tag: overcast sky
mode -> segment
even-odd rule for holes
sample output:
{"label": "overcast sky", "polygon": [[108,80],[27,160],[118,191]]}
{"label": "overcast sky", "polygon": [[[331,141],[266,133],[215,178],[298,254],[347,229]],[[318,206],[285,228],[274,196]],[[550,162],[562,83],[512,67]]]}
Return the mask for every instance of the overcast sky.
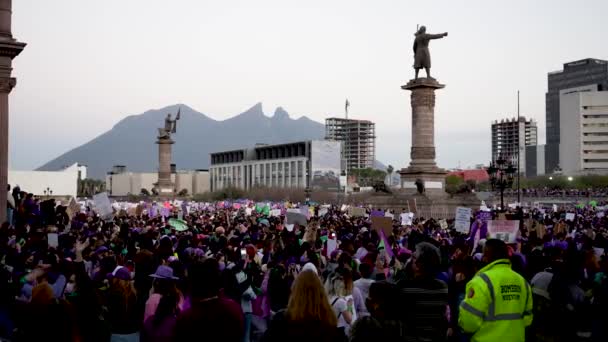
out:
{"label": "overcast sky", "polygon": [[431,42],[432,74],[447,87],[437,92],[435,122],[438,164],[445,168],[470,166],[490,160],[490,121],[516,115],[516,90],[521,90],[521,113],[538,121],[541,143],[545,140],[545,99],[547,72],[561,69],[564,62],[590,57],[607,59],[608,1],[517,0],[505,1],[306,0],[209,1],[205,0],[13,0],[13,35],[29,45],[15,60],[13,74],[19,80],[10,98],[10,163],[12,169],[32,169],[102,134],[124,117],[181,102],[216,119],[227,119],[262,101],[268,116],[281,105],[294,117],[307,116],[322,123],[327,116],[343,115],[345,97],[351,102],[351,117],[376,121],[377,159],[401,169],[409,162],[411,115],[408,93],[399,87],[413,77],[412,41],[417,24],[424,24],[431,33],[449,32],[449,37]]}

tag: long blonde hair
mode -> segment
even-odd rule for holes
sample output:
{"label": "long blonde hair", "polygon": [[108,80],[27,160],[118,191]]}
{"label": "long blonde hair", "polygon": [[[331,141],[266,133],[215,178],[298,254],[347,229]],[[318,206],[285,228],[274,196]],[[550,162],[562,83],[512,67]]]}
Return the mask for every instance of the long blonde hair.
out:
{"label": "long blonde hair", "polygon": [[302,271],[296,278],[292,287],[291,293],[286,310],[286,315],[289,320],[294,321],[313,321],[322,322],[332,326],[337,326],[337,319],[329,303],[328,297],[318,276],[312,271]]}

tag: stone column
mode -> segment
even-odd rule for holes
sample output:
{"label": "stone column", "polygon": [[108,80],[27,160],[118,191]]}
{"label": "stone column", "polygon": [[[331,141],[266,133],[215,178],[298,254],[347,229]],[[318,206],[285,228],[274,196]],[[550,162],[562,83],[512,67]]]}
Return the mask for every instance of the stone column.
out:
{"label": "stone column", "polygon": [[158,144],[159,148],[159,158],[158,181],[155,185],[160,195],[161,194],[174,194],[175,186],[171,179],[172,144],[175,142],[169,138],[159,138],[156,143]]}
{"label": "stone column", "polygon": [[445,171],[437,167],[435,160],[436,155],[434,141],[434,122],[435,90],[446,87],[433,79],[425,78],[418,79],[409,81],[402,89],[411,91],[412,129],[412,142],[410,155],[411,159],[409,167],[400,171],[402,187],[411,192],[416,192],[417,188],[415,184],[417,180],[422,180],[425,185],[426,192],[431,193],[440,194],[444,193]]}
{"label": "stone column", "polygon": [[[12,59],[18,55],[24,48],[26,44],[16,41],[12,36],[11,26],[12,8],[12,0],[0,0],[0,223],[5,222],[7,213],[6,207],[7,199],[9,135],[9,110],[8,95],[16,84],[16,79],[11,77],[12,65]],[[22,189],[26,191],[29,189]]]}

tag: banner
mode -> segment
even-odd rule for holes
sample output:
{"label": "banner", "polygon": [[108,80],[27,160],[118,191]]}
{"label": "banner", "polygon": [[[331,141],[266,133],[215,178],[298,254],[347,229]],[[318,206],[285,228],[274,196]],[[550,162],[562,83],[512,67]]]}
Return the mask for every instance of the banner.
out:
{"label": "banner", "polygon": [[471,221],[470,223],[471,213],[472,212],[471,208],[461,207],[457,207],[456,209],[455,222],[455,227],[454,225],[455,230],[461,233],[467,233],[469,232]]}
{"label": "banner", "polygon": [[488,237],[498,239],[503,241],[509,244],[515,243],[518,234],[519,228],[519,220],[492,220],[487,222],[488,226]]}

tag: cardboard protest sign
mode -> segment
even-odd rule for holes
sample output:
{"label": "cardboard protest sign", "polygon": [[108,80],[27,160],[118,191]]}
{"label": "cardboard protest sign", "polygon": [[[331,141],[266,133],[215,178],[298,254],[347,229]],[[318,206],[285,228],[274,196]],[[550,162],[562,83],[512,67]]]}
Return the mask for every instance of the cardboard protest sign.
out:
{"label": "cardboard protest sign", "polygon": [[307,217],[299,210],[301,209],[288,209],[286,215],[286,224],[297,224],[301,226],[306,226],[307,222]]}
{"label": "cardboard protest sign", "polygon": [[281,209],[272,209],[270,212],[270,216],[274,217],[278,217],[281,216]]}
{"label": "cardboard protest sign", "polygon": [[385,217],[373,217],[371,218],[372,222],[372,229],[376,230],[380,235],[380,232],[384,232],[385,236],[391,236],[393,231],[392,223],[392,219]]}
{"label": "cardboard protest sign", "polygon": [[461,233],[468,233],[470,228],[470,224],[471,212],[472,212],[471,208],[461,207],[457,207],[456,209],[455,222],[455,227],[454,225],[455,230]]}
{"label": "cardboard protest sign", "polygon": [[246,216],[251,216],[253,211],[253,209],[251,208],[246,208],[245,210]]}
{"label": "cardboard protest sign", "polygon": [[81,206],[76,202],[75,198],[72,197],[70,200],[66,210],[70,218],[79,213],[80,213],[81,209]]}
{"label": "cardboard protest sign", "polygon": [[135,209],[135,213],[138,217],[142,215],[144,210],[144,206],[142,204],[138,204]]}
{"label": "cardboard protest sign", "polygon": [[519,230],[519,220],[492,220],[487,222],[488,237],[498,239],[510,244],[515,243]]}
{"label": "cardboard protest sign", "polygon": [[446,220],[444,219],[440,219],[442,220],[438,220],[440,221],[438,222],[442,230],[443,228],[444,230],[448,228],[448,224]]}
{"label": "cardboard protest sign", "polygon": [[566,221],[574,221],[575,217],[575,213],[566,213],[566,218],[565,216]]}
{"label": "cardboard protest sign", "polygon": [[96,211],[101,218],[106,219],[111,219],[113,216],[113,210],[107,192],[103,192],[93,196],[93,200],[95,205]]}
{"label": "cardboard protest sign", "polygon": [[364,208],[351,207],[349,211],[349,216],[354,217],[361,217],[365,216],[366,212]]}

